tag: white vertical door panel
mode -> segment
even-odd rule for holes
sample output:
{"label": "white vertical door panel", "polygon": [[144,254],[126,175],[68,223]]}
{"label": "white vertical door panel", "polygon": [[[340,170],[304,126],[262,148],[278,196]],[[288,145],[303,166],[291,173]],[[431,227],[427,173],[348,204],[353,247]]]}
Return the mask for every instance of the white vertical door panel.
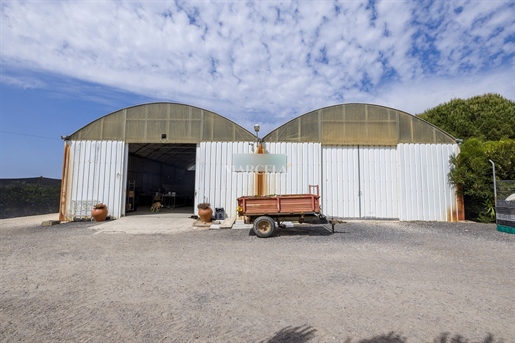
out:
{"label": "white vertical door panel", "polygon": [[70,152],[68,164],[68,179],[65,216],[68,221],[77,218],[87,218],[91,216],[91,210],[95,203],[105,203],[108,207],[108,215],[115,218],[119,218],[125,214],[126,180],[126,175],[128,156],[128,145],[122,141],[69,141]]}
{"label": "white vertical door panel", "polygon": [[360,218],[359,187],[359,177],[358,146],[323,146],[322,151],[323,167],[322,165],[323,179],[323,184],[322,191],[323,197],[322,201],[324,214],[334,217],[356,218]]}
{"label": "white vertical door panel", "polygon": [[369,218],[392,219],[398,218],[398,201],[397,153],[395,147],[383,146],[359,146],[322,146],[323,156],[323,195],[324,213],[329,216],[345,218]]}
{"label": "white vertical door panel", "polygon": [[398,218],[398,180],[397,173],[398,165],[396,148],[388,146],[365,146],[359,148],[360,174],[360,198],[361,218],[370,218],[393,219]]}
{"label": "white vertical door panel", "polygon": [[454,188],[448,183],[448,174],[450,170],[449,158],[452,154],[456,154],[460,151],[457,145],[417,144],[402,144],[398,145],[399,157],[400,183],[400,220],[448,221],[458,221],[458,205]]}

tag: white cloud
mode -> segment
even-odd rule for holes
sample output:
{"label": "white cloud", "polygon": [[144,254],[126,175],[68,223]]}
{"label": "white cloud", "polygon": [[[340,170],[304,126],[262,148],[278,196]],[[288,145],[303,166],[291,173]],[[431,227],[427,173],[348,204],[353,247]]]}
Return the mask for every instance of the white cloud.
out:
{"label": "white cloud", "polygon": [[11,75],[3,72],[0,76],[0,82],[9,85],[24,89],[30,89],[43,88],[47,86],[46,83],[39,79],[31,76],[23,75]]}
{"label": "white cloud", "polygon": [[[497,91],[512,100],[515,96],[513,78],[502,76],[513,67],[515,34],[513,21],[514,3],[482,1],[435,1],[431,3],[378,1],[371,6],[366,2],[186,2],[182,3],[140,2],[20,2],[3,2],[1,9],[1,63],[8,69],[14,66],[63,75],[152,97],[196,105],[225,115],[239,123],[252,121],[258,113],[278,123],[317,108],[350,101],[380,103],[411,112],[419,112],[450,99],[449,95],[474,95]],[[45,87],[45,82],[14,80],[11,74],[1,82]],[[504,83],[493,82],[488,70],[494,67]]]}
{"label": "white cloud", "polygon": [[[434,76],[429,77],[415,81],[409,84],[402,84],[398,83],[385,88],[377,97],[379,104],[399,109],[412,114],[418,114],[428,109],[456,98],[460,98],[465,99],[473,96],[485,94],[485,90],[490,93],[495,93],[500,94],[513,100],[515,94],[512,92],[515,88],[515,70],[498,69],[474,75],[457,78],[453,78]],[[477,90],[480,84],[483,90]]]}

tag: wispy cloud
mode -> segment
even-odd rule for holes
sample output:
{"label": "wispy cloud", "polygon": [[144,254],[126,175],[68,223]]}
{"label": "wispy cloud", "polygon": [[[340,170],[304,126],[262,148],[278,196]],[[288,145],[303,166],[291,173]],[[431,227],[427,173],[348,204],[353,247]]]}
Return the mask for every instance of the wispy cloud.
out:
{"label": "wispy cloud", "polygon": [[0,82],[8,85],[24,89],[44,88],[48,85],[39,78],[32,76],[22,72],[21,70],[17,70],[17,68],[14,68],[10,71],[3,71],[0,75]]}
{"label": "wispy cloud", "polygon": [[[469,96],[495,91],[513,99],[515,95],[514,67],[515,45],[514,5],[512,1],[382,1],[350,2],[328,1],[256,2],[123,2],[111,1],[93,2],[75,1],[29,2],[21,1],[3,2],[1,9],[1,60],[5,73],[16,67],[62,75],[136,93],[153,98],[187,103],[213,110],[238,122],[252,122],[258,116],[271,123],[280,123],[313,109],[338,103],[357,101],[394,105],[399,109],[418,112],[454,97]],[[45,81],[16,79],[10,74],[2,78],[2,82],[23,87],[45,87]],[[491,82],[497,78],[502,84]]]}

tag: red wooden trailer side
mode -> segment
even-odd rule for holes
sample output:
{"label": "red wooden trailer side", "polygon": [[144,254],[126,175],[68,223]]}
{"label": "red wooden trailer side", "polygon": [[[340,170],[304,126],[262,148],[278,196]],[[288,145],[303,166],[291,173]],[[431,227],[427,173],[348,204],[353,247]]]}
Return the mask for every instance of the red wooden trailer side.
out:
{"label": "red wooden trailer side", "polygon": [[238,210],[239,214],[245,216],[246,221],[254,224],[253,228],[255,233],[260,237],[268,237],[272,235],[275,229],[275,222],[286,221],[290,220],[302,222],[322,218],[320,206],[320,197],[318,194],[318,186],[310,186],[310,191],[313,187],[317,190],[317,194],[295,194],[267,196],[245,196],[238,198]]}
{"label": "red wooden trailer side", "polygon": [[238,205],[241,213],[246,216],[267,215],[280,215],[284,214],[291,215],[307,213],[311,212],[320,213],[320,198],[318,195],[310,194],[294,194],[290,195],[266,196],[262,197],[246,196],[238,198]]}

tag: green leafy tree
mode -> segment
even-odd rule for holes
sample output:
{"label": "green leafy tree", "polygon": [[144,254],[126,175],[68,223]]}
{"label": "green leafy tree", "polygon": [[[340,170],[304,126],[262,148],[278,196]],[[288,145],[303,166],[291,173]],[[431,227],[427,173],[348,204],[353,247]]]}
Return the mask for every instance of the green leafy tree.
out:
{"label": "green leafy tree", "polygon": [[497,179],[515,180],[515,102],[508,100],[497,94],[487,94],[466,99],[454,99],[449,102],[439,105],[422,113],[419,117],[437,126],[457,138],[464,139],[459,155],[451,157],[451,171],[449,175],[450,182],[463,192],[465,205],[466,219],[487,222],[495,221],[495,211],[492,169],[489,160],[495,161]]}
{"label": "green leafy tree", "polygon": [[449,102],[439,105],[422,113],[418,117],[427,121],[437,126],[457,138],[463,139],[474,138],[480,138],[486,141],[497,141],[504,138],[515,139],[515,102],[508,100],[497,94],[487,94],[480,96],[476,96],[465,100],[461,99],[454,99]]}

